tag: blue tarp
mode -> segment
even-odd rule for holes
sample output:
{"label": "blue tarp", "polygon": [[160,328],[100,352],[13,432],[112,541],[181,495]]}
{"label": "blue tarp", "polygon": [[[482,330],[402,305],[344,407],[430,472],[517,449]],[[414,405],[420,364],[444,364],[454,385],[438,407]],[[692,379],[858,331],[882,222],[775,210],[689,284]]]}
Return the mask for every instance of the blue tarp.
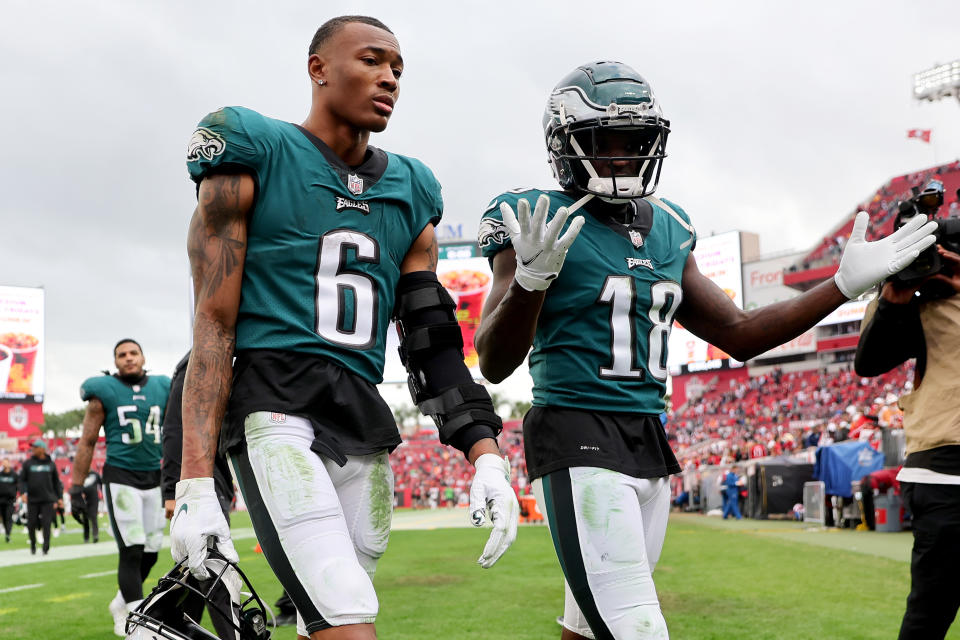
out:
{"label": "blue tarp", "polygon": [[882,469],[884,464],[884,455],[870,447],[868,443],[859,441],[848,441],[818,448],[816,452],[816,460],[813,471],[813,478],[825,482],[825,493],[845,497],[852,497],[851,483],[870,473]]}

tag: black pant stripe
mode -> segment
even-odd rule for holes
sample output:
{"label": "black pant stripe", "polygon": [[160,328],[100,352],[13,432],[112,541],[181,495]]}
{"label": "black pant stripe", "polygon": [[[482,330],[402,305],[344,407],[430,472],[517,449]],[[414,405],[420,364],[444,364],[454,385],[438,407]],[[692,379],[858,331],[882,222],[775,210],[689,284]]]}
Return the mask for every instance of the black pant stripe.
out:
{"label": "black pant stripe", "polygon": [[559,560],[568,584],[580,609],[587,621],[597,640],[615,640],[599,613],[595,600],[589,586],[582,556],[575,515],[572,487],[569,470],[565,468],[548,474],[542,477],[546,510],[552,537]]}
{"label": "black pant stripe", "polygon": [[119,549],[122,549],[127,546],[124,542],[117,524],[113,507],[112,493],[110,489],[111,483],[104,483],[103,486],[109,518],[110,524],[112,530]]}
{"label": "black pant stripe", "polygon": [[283,549],[278,535],[263,501],[254,472],[250,464],[246,449],[230,455],[236,477],[257,537],[269,565],[293,602],[305,623],[308,634],[332,627],[315,607],[291,565],[287,556]]}

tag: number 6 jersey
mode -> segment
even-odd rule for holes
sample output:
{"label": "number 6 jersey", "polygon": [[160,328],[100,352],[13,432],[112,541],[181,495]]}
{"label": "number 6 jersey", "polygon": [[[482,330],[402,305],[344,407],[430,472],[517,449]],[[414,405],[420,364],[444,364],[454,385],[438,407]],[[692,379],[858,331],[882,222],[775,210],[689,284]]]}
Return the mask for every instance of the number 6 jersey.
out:
{"label": "number 6 jersey", "polygon": [[228,107],[204,117],[189,142],[187,165],[192,179],[198,183],[208,175],[229,170],[250,173],[256,181],[256,202],[248,227],[248,242],[236,332],[236,350],[277,349],[319,355],[375,384],[382,380],[386,335],[402,259],[427,224],[439,222],[442,210],[440,186],[430,170],[417,160],[369,147],[364,164],[349,168],[323,142],[298,125],[265,117],[250,109]]}
{"label": "number 6 jersey", "polygon": [[187,164],[191,178],[199,184],[204,177],[221,172],[245,172],[256,181],[256,201],[248,225],[248,239],[237,322],[233,388],[225,427],[221,433],[221,447],[231,451],[243,443],[243,420],[252,412],[267,411],[281,424],[287,413],[310,418],[317,438],[311,448],[342,464],[347,454],[364,455],[396,446],[401,440],[392,413],[374,386],[382,380],[386,338],[402,261],[426,226],[439,222],[442,212],[440,185],[429,169],[418,160],[369,147],[362,165],[349,168],[324,142],[302,127],[235,106],[209,114],[200,123],[189,142]]}

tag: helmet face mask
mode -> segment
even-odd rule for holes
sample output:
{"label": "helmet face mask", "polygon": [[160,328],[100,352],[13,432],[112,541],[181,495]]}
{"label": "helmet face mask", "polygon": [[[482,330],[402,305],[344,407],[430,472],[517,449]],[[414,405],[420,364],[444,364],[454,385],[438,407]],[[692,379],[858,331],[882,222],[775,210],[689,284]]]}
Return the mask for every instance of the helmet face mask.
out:
{"label": "helmet face mask", "polygon": [[[205,564],[212,575],[208,580],[198,581],[189,572],[183,560],[166,575],[160,579],[157,586],[128,617],[126,625],[126,640],[269,640],[270,634],[266,624],[267,609],[237,564],[226,560],[217,550],[210,550]],[[190,611],[202,613],[204,606],[209,610],[216,635],[205,629],[190,616]]]}
{"label": "helmet face mask", "polygon": [[551,94],[544,115],[543,123],[550,164],[557,179],[563,188],[584,192],[613,201],[621,201],[652,194],[657,186],[670,123],[663,118],[659,105],[646,81],[630,67],[617,62],[594,62],[577,68],[560,81]]}

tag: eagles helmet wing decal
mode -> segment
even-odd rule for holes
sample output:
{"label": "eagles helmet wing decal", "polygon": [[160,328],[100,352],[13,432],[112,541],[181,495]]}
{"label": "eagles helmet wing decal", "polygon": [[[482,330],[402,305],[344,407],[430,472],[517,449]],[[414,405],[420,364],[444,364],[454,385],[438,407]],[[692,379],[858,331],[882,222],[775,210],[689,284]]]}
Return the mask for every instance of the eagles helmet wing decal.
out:
{"label": "eagles helmet wing decal", "polygon": [[225,149],[225,141],[220,135],[210,130],[203,127],[198,127],[189,140],[187,160],[188,162],[200,160],[202,158],[211,161],[215,157],[222,154]]}
{"label": "eagles helmet wing decal", "polygon": [[503,222],[492,218],[483,218],[480,223],[478,234],[478,244],[481,249],[491,246],[502,245],[509,239],[509,234]]}

